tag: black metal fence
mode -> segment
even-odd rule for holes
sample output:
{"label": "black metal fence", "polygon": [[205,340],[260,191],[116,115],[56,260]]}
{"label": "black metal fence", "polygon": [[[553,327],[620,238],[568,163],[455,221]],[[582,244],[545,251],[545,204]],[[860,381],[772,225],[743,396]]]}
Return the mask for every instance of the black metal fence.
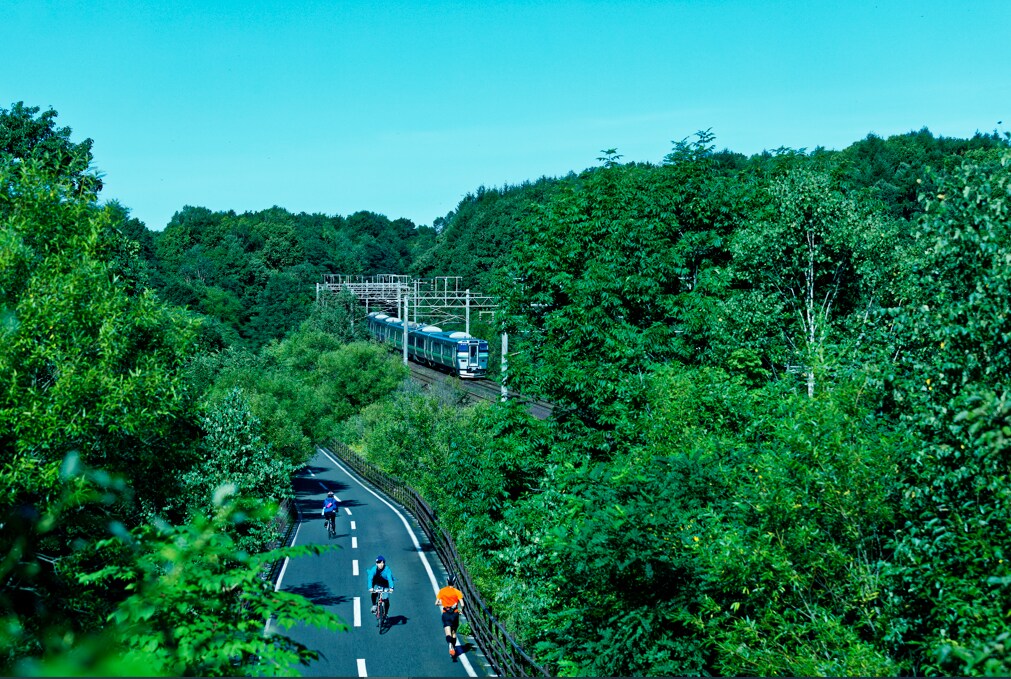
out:
{"label": "black metal fence", "polygon": [[527,654],[491,613],[481,598],[450,537],[440,527],[434,511],[417,492],[397,479],[391,477],[356,453],[343,443],[335,442],[329,450],[360,475],[399,503],[414,515],[439,557],[458,577],[457,587],[465,594],[465,614],[474,637],[497,674],[507,676],[551,676]]}
{"label": "black metal fence", "polygon": [[[290,544],[291,534],[299,521],[294,500],[285,500],[280,503],[277,513],[272,521],[276,538],[266,546],[267,551]],[[263,576],[270,581],[276,583],[285,560],[281,559],[272,563],[269,567],[265,568]]]}

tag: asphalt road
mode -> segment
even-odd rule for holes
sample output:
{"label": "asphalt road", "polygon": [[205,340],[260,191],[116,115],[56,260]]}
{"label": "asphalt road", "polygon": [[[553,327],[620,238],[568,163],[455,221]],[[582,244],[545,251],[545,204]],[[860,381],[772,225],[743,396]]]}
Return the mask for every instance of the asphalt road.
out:
{"label": "asphalt road", "polygon": [[[455,663],[448,653],[438,607],[434,605],[437,590],[445,584],[445,570],[417,523],[407,512],[361,479],[326,451],[318,449],[314,459],[296,478],[294,489],[300,520],[293,540],[294,544],[335,544],[339,549],[286,561],[276,587],[301,594],[338,615],[350,628],[344,632],[333,632],[302,624],[287,632],[290,637],[320,652],[320,659],[308,667],[296,668],[304,676],[362,677],[369,676],[488,676],[493,674],[473,640],[458,634],[460,658]],[[381,635],[371,609],[365,574],[381,553],[395,576],[395,590],[391,596],[388,628]],[[333,490],[339,501],[336,539],[329,540],[320,513],[327,490]]]}

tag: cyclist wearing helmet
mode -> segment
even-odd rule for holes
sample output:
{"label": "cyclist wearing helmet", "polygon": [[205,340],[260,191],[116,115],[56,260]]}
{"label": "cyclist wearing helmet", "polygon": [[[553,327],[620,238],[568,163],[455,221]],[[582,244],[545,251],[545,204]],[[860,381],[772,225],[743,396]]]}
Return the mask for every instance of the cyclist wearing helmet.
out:
{"label": "cyclist wearing helmet", "polygon": [[[394,587],[395,580],[391,569],[386,565],[384,556],[377,556],[375,565],[369,568],[367,572],[367,588],[371,594],[371,611],[375,614],[377,597],[381,594],[374,589],[378,588],[387,588],[392,591]],[[383,592],[382,596],[386,600],[387,612],[389,611],[390,603],[389,592]]]}
{"label": "cyclist wearing helmet", "polygon": [[333,491],[329,491],[323,505],[322,514],[324,518],[325,527],[330,521],[335,521],[338,505]]}
{"label": "cyclist wearing helmet", "polygon": [[457,632],[461,612],[464,604],[462,592],[456,588],[457,579],[451,572],[447,578],[447,585],[438,591],[435,604],[442,607],[442,621],[444,628],[446,642],[449,644],[449,653],[454,662],[458,659],[456,650],[457,642]]}

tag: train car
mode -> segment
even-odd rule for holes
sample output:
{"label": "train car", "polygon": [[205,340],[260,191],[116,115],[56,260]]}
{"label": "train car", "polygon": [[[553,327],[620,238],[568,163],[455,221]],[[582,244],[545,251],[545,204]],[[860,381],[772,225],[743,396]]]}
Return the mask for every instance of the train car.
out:
{"label": "train car", "polygon": [[[416,362],[433,367],[445,368],[462,379],[477,379],[487,377],[489,347],[488,342],[460,331],[447,332],[436,326],[408,322],[408,357]],[[368,328],[373,337],[403,352],[404,323],[402,319],[377,312],[370,312],[367,317]]]}

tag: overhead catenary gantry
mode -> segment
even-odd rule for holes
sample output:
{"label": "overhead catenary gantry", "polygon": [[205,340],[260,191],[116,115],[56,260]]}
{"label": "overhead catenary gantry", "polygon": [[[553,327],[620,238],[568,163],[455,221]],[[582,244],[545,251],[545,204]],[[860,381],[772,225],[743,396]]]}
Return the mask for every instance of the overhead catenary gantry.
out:
{"label": "overhead catenary gantry", "polygon": [[[469,335],[471,312],[481,315],[493,315],[498,305],[495,298],[462,287],[462,276],[447,276],[424,279],[398,274],[380,274],[371,276],[336,274],[323,274],[323,281],[316,284],[316,302],[326,304],[326,297],[348,289],[365,306],[366,312],[377,310],[392,312],[404,321],[404,362],[407,363],[407,322],[434,324],[462,323]],[[508,335],[503,332],[501,350],[501,389],[503,402],[508,396],[506,385],[508,346]]]}
{"label": "overhead catenary gantry", "polygon": [[[335,274],[324,274],[322,283],[317,283],[316,301],[325,301],[325,295],[346,289],[355,295],[368,311],[378,310],[396,313],[401,318],[409,317],[411,321],[438,324],[462,323],[469,334],[471,314],[476,313],[478,317],[493,314],[498,305],[495,298],[463,288],[461,276],[444,276],[425,279],[396,274],[382,274],[370,276]],[[410,312],[404,311],[406,304]]]}

